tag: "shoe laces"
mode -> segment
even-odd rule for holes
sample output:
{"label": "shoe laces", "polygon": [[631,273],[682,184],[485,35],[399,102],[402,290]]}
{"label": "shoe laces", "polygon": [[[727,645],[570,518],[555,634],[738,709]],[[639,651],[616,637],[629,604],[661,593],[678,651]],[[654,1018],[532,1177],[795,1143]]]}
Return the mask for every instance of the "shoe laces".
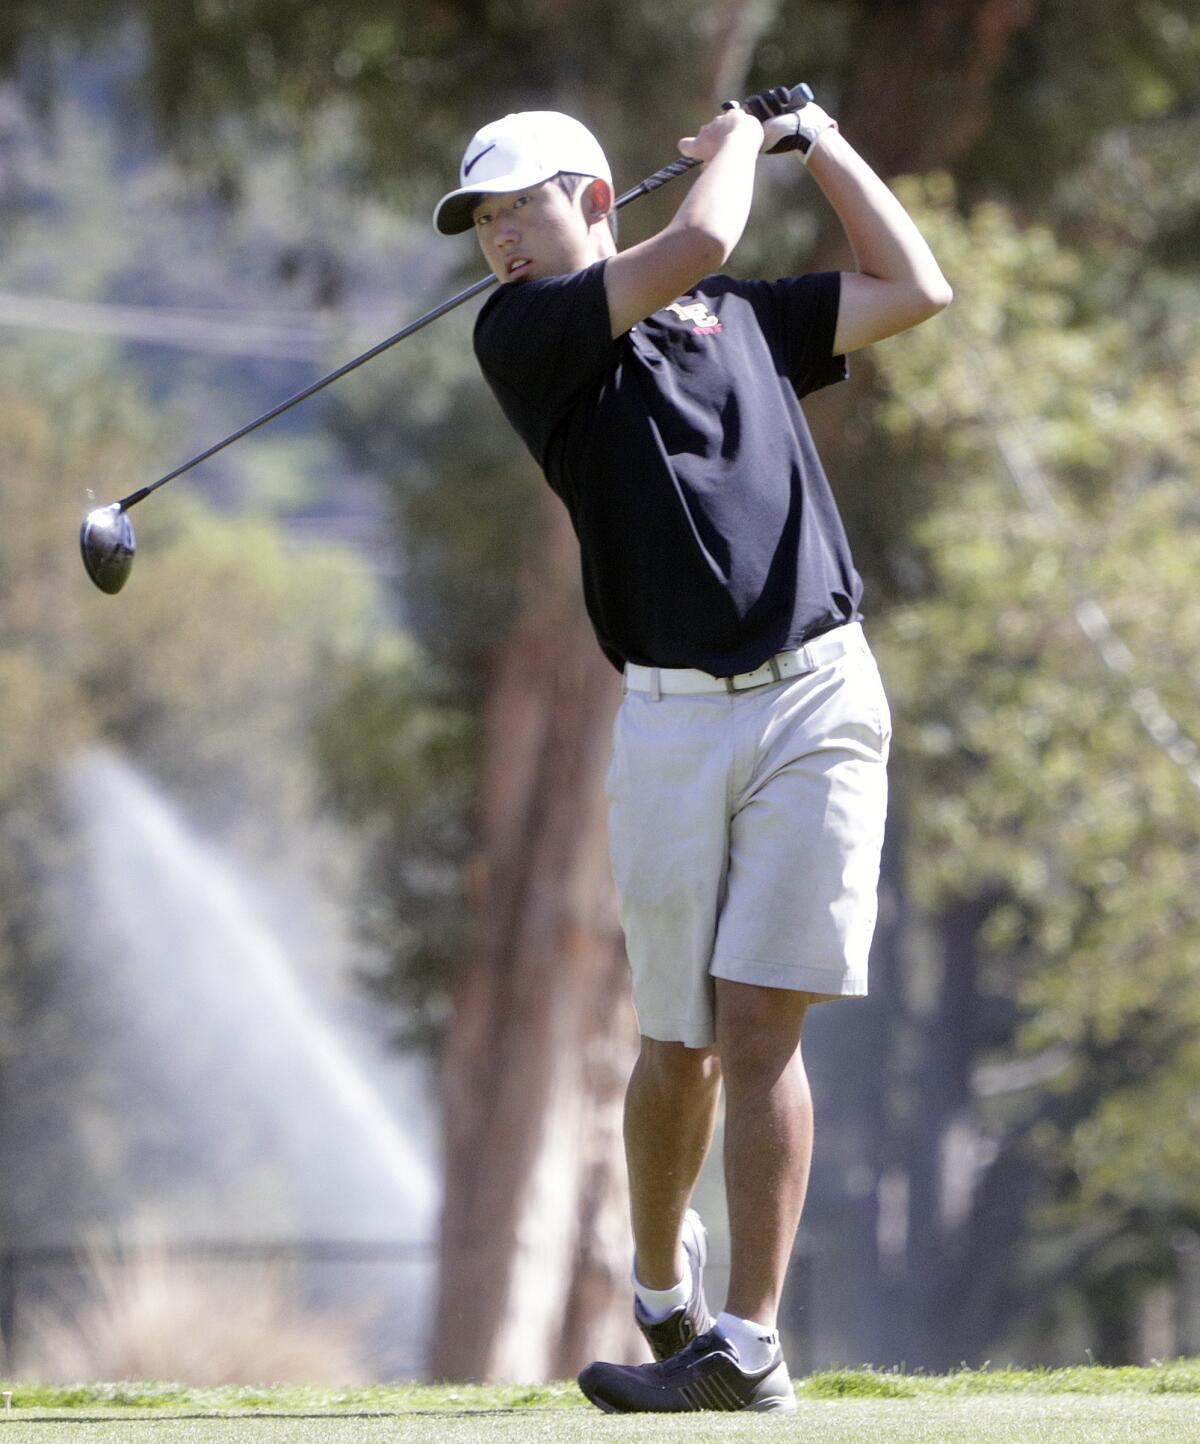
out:
{"label": "shoe laces", "polygon": [[673,1374],[690,1368],[702,1358],[714,1353],[720,1353],[736,1366],[738,1362],[736,1352],[728,1340],[714,1328],[696,1336],[670,1359],[662,1361],[658,1366],[665,1377],[668,1373]]}

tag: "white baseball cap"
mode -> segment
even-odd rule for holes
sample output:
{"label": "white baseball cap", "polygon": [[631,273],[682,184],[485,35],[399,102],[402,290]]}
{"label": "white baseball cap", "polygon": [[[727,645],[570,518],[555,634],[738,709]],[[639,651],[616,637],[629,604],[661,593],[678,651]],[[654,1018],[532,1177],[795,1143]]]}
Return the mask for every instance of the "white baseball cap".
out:
{"label": "white baseball cap", "polygon": [[434,211],[434,227],[443,234],[457,234],[472,228],[472,212],[480,195],[521,190],[543,183],[559,173],[573,173],[602,178],[612,185],[612,175],[602,148],[588,129],[575,119],[556,111],[530,111],[510,114],[479,129],[465,150],[460,173],[460,187],[444,196]]}

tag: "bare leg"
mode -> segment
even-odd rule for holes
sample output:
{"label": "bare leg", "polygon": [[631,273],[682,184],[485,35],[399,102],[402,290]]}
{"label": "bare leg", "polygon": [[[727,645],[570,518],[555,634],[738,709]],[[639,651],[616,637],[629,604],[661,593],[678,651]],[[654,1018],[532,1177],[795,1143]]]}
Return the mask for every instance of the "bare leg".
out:
{"label": "bare leg", "polygon": [[813,1135],[812,1102],[799,1046],[806,1010],[816,995],[716,980],[717,1033],[726,1091],[725,1168],[731,1239],[731,1273],[726,1308],[730,1313],[773,1327],[808,1184]]}
{"label": "bare leg", "polygon": [[682,1221],[711,1142],[719,1097],[721,1076],[715,1048],[696,1049],[643,1037],[639,1057],[631,1076],[625,1100],[624,1131],[638,1280],[648,1288],[670,1289],[684,1277],[686,1265],[680,1241]]}

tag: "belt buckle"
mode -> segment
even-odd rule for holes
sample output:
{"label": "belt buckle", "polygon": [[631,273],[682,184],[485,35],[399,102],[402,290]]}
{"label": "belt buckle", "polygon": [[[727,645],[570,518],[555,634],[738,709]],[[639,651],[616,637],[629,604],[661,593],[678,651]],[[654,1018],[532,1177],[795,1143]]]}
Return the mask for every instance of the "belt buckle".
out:
{"label": "belt buckle", "polygon": [[[779,682],[783,679],[777,656],[772,656],[765,662],[747,672],[727,677],[723,679],[727,693],[731,694],[765,685],[768,681]],[[770,678],[764,677],[758,680],[758,674],[769,670]],[[744,686],[737,686],[738,678],[747,679]]]}

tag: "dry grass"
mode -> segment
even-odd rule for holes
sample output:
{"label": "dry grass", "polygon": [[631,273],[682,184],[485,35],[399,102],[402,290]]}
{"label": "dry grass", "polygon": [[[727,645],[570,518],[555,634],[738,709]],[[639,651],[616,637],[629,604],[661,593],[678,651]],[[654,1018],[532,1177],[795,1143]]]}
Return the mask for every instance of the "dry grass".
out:
{"label": "dry grass", "polygon": [[222,1265],[182,1261],[151,1245],[121,1253],[95,1244],[86,1251],[85,1288],[82,1301],[34,1308],[25,1317],[25,1343],[16,1362],[18,1377],[50,1383],[99,1379],[160,1379],[196,1385],[291,1383],[359,1384],[366,1381],[366,1372],[355,1341],[360,1320],[318,1315],[296,1298],[282,1269],[257,1265]]}

